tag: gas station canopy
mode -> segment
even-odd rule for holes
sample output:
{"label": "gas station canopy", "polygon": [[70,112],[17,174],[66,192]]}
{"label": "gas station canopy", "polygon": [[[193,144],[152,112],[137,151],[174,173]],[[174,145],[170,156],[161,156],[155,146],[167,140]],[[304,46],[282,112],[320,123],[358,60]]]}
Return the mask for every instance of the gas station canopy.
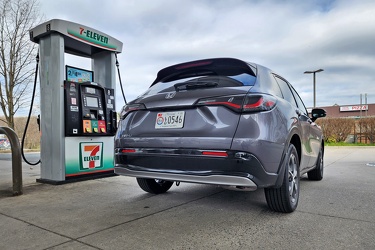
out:
{"label": "gas station canopy", "polygon": [[39,43],[39,39],[45,36],[47,36],[54,32],[59,33],[64,36],[65,46],[65,52],[70,54],[89,57],[97,53],[104,51],[110,51],[118,53],[121,53],[123,44],[118,40],[104,33],[89,27],[76,23],[58,19],[53,19],[37,26],[30,31],[30,40],[36,43]]}

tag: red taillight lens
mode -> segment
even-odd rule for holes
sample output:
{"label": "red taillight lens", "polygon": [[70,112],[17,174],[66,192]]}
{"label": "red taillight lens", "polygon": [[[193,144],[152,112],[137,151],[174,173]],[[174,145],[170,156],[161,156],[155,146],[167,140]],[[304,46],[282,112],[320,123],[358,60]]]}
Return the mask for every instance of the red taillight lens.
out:
{"label": "red taillight lens", "polygon": [[261,95],[249,95],[233,96],[217,97],[202,99],[197,102],[196,105],[201,106],[224,106],[236,112],[251,112],[264,111],[271,110],[276,104],[276,100],[273,96],[267,95]]}
{"label": "red taillight lens", "polygon": [[199,100],[196,104],[196,105],[201,106],[225,106],[230,109],[234,111],[239,112],[241,111],[244,98],[243,94],[242,96],[232,96],[216,97],[204,99]]}
{"label": "red taillight lens", "polygon": [[245,99],[245,101],[243,105],[243,112],[247,112],[266,111],[271,110],[276,104],[276,100],[277,99],[272,96],[268,95],[247,95]]}
{"label": "red taillight lens", "polygon": [[127,114],[131,112],[139,110],[143,110],[146,109],[145,105],[143,104],[127,104],[129,105],[125,105],[122,109],[122,110],[120,114],[121,119],[124,119]]}

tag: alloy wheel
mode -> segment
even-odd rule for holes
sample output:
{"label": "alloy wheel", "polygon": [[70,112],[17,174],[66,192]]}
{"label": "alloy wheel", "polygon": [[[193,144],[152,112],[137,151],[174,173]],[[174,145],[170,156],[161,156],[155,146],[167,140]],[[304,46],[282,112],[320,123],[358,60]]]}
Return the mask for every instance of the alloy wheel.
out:
{"label": "alloy wheel", "polygon": [[298,169],[297,159],[296,159],[295,155],[291,154],[288,165],[288,171],[289,189],[289,193],[291,202],[294,204],[298,199],[299,186]]}

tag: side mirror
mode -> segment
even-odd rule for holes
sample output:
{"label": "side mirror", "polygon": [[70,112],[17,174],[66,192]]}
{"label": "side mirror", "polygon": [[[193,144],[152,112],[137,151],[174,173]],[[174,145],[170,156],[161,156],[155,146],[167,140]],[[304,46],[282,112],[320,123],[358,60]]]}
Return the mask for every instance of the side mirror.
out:
{"label": "side mirror", "polygon": [[315,108],[317,109],[312,109],[311,116],[313,117],[311,118],[313,122],[319,118],[325,117],[326,115],[326,111],[323,109]]}

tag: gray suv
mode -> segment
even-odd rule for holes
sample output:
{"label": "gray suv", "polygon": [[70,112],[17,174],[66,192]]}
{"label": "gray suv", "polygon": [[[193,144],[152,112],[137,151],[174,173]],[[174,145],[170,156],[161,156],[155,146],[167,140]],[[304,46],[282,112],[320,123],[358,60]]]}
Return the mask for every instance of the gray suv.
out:
{"label": "gray suv", "polygon": [[140,187],[147,192],[158,194],[168,191],[174,182],[184,182],[210,184],[241,190],[253,190],[264,187],[266,200],[270,209],[285,213],[294,211],[298,204],[300,188],[300,175],[307,173],[309,180],[319,180],[323,179],[323,163],[324,147],[322,131],[315,122],[317,118],[326,116],[323,109],[313,109],[310,117],[300,97],[288,81],[269,69],[257,64],[231,58],[215,58],[182,63],[165,68],[159,71],[155,80],[146,92],[133,101],[123,107],[115,140],[115,174],[136,177]]}

